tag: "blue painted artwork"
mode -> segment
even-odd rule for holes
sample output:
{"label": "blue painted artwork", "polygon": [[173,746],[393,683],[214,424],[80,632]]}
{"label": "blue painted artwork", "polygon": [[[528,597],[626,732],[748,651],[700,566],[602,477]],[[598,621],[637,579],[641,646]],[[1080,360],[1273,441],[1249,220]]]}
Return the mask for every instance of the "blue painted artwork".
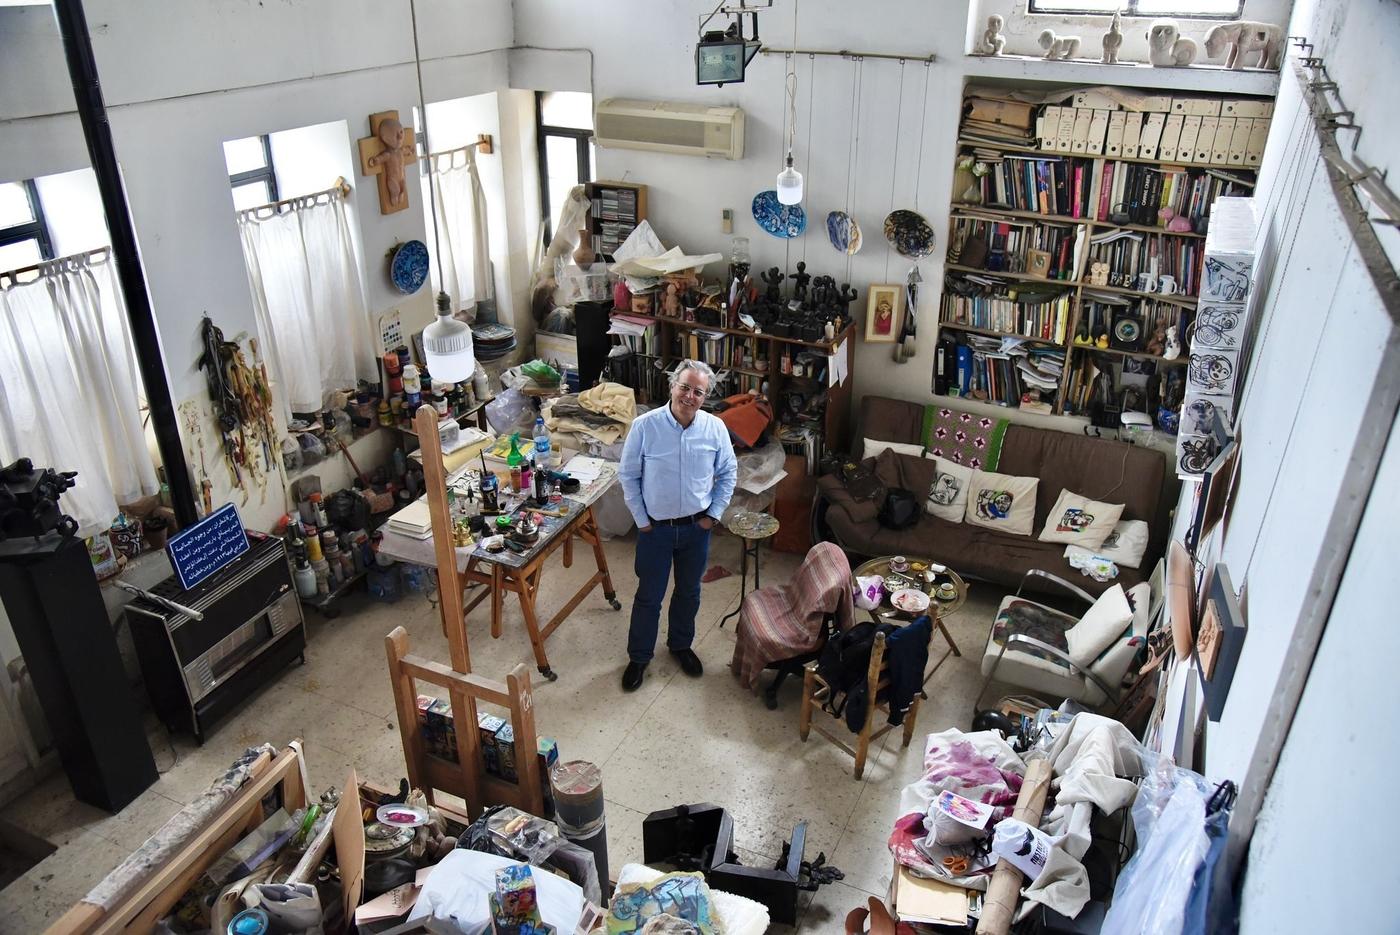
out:
{"label": "blue painted artwork", "polygon": [[826,220],[828,236],[833,247],[839,251],[848,255],[854,255],[859,251],[862,245],[862,232],[857,222],[844,211],[837,210],[829,213]]}
{"label": "blue painted artwork", "polygon": [[422,287],[429,274],[429,256],[427,246],[421,240],[410,240],[397,248],[391,261],[390,275],[395,288],[405,295],[412,294]]}
{"label": "blue painted artwork", "polygon": [[801,236],[805,230],[806,224],[805,213],[800,205],[785,205],[778,201],[776,191],[769,189],[756,195],[752,203],[752,213],[755,220],[762,229],[776,237],[789,239]]}
{"label": "blue painted artwork", "polygon": [[168,556],[183,588],[189,590],[233,561],[249,549],[249,543],[240,518],[233,504],[228,503],[194,525],[170,538],[167,544]]}
{"label": "blue painted artwork", "polygon": [[934,253],[935,237],[933,230],[923,216],[913,211],[901,209],[890,212],[884,222],[884,235],[891,246],[902,256],[915,259],[926,257]]}

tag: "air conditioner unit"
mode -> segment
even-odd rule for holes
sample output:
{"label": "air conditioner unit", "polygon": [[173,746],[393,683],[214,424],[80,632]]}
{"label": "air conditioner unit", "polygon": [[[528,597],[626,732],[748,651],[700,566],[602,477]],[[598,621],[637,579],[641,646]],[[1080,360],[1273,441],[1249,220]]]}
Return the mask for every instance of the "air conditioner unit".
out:
{"label": "air conditioner unit", "polygon": [[733,160],[742,158],[744,138],[744,112],[738,107],[720,107],[614,98],[601,101],[595,110],[594,139],[599,146],[702,156],[715,156]]}

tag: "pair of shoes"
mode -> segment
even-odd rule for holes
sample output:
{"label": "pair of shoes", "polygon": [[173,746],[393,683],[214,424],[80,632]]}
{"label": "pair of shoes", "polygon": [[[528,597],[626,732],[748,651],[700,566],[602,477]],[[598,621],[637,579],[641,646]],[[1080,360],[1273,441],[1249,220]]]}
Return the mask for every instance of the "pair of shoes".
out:
{"label": "pair of shoes", "polygon": [[629,662],[622,675],[621,684],[624,691],[631,692],[639,688],[642,683],[644,674],[648,663]]}
{"label": "pair of shoes", "polygon": [[703,675],[703,666],[699,658],[689,647],[685,649],[670,649],[671,656],[675,657],[684,673],[692,677],[699,677]]}

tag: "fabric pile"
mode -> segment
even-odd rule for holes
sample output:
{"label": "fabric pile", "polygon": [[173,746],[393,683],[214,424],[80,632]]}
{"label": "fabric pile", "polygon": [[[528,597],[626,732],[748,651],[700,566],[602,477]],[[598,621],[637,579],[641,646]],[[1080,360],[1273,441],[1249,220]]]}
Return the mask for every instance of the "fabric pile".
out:
{"label": "fabric pile", "polygon": [[631,389],[616,383],[603,383],[581,393],[562,396],[548,404],[544,412],[545,423],[550,432],[554,445],[587,451],[590,442],[605,446],[613,445],[624,438],[636,414],[635,396]]}

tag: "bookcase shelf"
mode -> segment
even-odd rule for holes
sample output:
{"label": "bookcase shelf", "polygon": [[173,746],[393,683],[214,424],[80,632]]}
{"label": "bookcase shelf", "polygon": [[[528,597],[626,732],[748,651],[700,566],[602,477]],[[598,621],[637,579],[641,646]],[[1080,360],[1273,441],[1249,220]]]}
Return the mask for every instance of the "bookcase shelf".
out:
{"label": "bookcase shelf", "polygon": [[[958,163],[967,155],[990,166],[986,178],[958,169],[946,243],[959,258],[971,257],[972,263],[946,261],[937,353],[951,395],[995,405],[1015,405],[1006,382],[1034,389],[987,339],[1024,340],[1031,364],[1045,382],[1055,378],[1054,362],[1063,357],[1056,390],[1037,393],[1056,415],[1085,415],[1093,375],[1108,369],[1110,378],[1163,383],[1188,362],[1185,355],[1169,360],[1145,351],[1076,343],[1076,336],[1092,330],[1091,340],[1132,318],[1138,323],[1140,349],[1159,331],[1173,326],[1182,345],[1199,301],[1190,293],[1199,288],[1205,233],[1170,231],[1155,225],[1161,207],[1169,205],[1193,218],[1207,215],[1216,198],[1252,188],[1255,167],[1041,149],[1035,133],[1042,110],[1005,95],[1006,88],[968,86],[957,145]],[[965,315],[1035,329],[1049,317],[1050,339],[944,320]],[[1167,295],[1135,289],[1140,276],[1174,275],[1182,292]],[[1105,263],[1111,278],[1125,285],[1095,285],[1089,281],[1091,264]],[[978,268],[982,255],[1017,269],[1048,269],[1049,275]],[[1202,95],[1163,99],[1174,113],[1198,104]],[[1122,224],[1099,218],[1111,210],[1132,212],[1133,221]],[[962,391],[959,361],[972,372],[968,395]],[[958,200],[971,188],[979,189],[982,201]],[[1068,294],[1069,308],[1063,332],[1057,329]],[[1019,207],[999,207],[993,200],[1019,203]]]}
{"label": "bookcase shelf", "polygon": [[647,218],[647,188],[646,184],[608,181],[585,182],[585,193],[591,204],[587,221],[594,251],[599,254],[612,255],[639,223]]}

